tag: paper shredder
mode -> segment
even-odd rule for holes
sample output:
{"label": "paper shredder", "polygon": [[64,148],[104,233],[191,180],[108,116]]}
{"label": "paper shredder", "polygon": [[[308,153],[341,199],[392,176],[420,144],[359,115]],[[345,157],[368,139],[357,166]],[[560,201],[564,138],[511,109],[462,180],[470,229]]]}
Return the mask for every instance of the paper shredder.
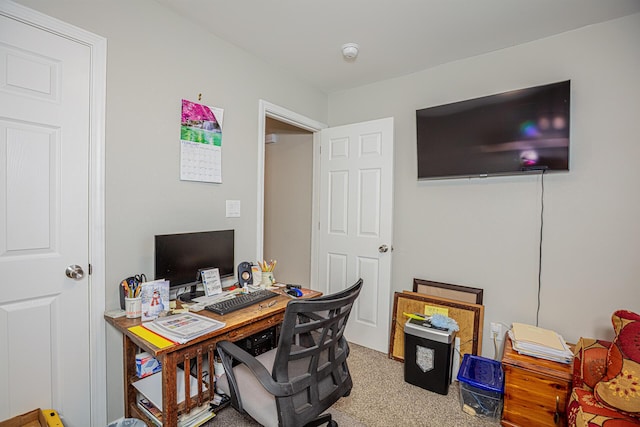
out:
{"label": "paper shredder", "polygon": [[451,371],[453,358],[455,331],[432,326],[426,321],[411,319],[405,323],[404,332],[405,343],[404,350],[404,374],[406,382],[443,395],[447,395],[451,381]]}

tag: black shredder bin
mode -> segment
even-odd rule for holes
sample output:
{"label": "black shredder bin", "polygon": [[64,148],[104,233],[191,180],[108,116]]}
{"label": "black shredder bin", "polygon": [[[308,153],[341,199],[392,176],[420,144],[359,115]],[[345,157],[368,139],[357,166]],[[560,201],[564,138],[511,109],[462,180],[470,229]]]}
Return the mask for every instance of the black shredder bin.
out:
{"label": "black shredder bin", "polygon": [[404,373],[406,382],[443,395],[447,395],[451,381],[451,374],[454,346],[455,331],[434,327],[428,323],[411,318],[405,325],[404,330],[405,345],[404,352]]}

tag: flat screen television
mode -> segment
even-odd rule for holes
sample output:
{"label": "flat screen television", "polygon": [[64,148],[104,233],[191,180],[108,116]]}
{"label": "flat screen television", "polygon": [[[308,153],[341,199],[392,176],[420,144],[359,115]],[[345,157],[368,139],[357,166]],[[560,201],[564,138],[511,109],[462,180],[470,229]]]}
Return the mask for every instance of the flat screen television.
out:
{"label": "flat screen television", "polygon": [[189,294],[180,298],[184,301],[196,296],[196,287],[200,283],[199,270],[210,268],[218,268],[221,278],[233,276],[235,267],[234,260],[234,230],[223,230],[219,231],[210,231],[186,233],[159,235],[155,235],[155,279],[168,279],[171,289],[191,287]]}
{"label": "flat screen television", "polygon": [[544,171],[569,171],[570,115],[570,80],[458,102],[416,110],[418,180],[471,177],[484,177],[494,175],[512,175]]}

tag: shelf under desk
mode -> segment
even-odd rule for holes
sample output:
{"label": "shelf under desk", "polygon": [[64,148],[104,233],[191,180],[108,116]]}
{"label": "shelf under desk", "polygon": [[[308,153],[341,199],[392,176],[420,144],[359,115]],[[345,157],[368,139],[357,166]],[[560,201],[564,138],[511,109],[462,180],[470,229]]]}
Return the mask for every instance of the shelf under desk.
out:
{"label": "shelf under desk", "polygon": [[[221,316],[205,310],[197,313],[226,323],[225,327],[194,339],[184,344],[177,344],[164,348],[159,348],[131,332],[128,328],[141,324],[141,319],[111,318],[105,316],[105,320],[123,334],[123,360],[124,382],[125,417],[137,417],[152,425],[151,420],[137,407],[137,391],[133,385],[139,379],[136,374],[135,357],[140,350],[145,351],[158,359],[162,366],[162,398],[163,402],[162,417],[163,426],[176,427],[178,423],[178,415],[189,412],[196,407],[206,404],[212,399],[215,388],[213,363],[216,343],[223,340],[237,341],[281,323],[284,317],[285,308],[291,298],[279,290],[280,295],[272,300],[277,302],[269,308],[266,304],[258,303],[240,310]],[[176,372],[179,364],[184,364],[184,374],[185,400],[177,403],[177,391]],[[191,364],[194,358],[198,368],[196,377],[198,386],[197,393],[191,398],[190,379]],[[208,361],[208,375],[207,390],[203,386],[203,361],[206,357]],[[322,295],[322,292],[312,291],[304,297],[311,298]]]}

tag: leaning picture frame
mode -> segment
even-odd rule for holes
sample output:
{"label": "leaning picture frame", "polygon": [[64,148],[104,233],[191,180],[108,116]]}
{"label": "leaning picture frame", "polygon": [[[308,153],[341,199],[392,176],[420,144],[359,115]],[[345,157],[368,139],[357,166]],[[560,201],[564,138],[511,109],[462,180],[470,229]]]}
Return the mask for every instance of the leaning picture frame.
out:
{"label": "leaning picture frame", "polygon": [[434,297],[443,298],[460,301],[473,304],[483,304],[483,289],[479,288],[452,284],[413,278],[413,292],[428,295]]}
{"label": "leaning picture frame", "polygon": [[393,314],[390,334],[389,351],[388,356],[395,360],[404,362],[404,327],[409,318],[405,313],[424,313],[425,306],[438,307],[446,309],[449,316],[458,323],[460,330],[456,333],[460,340],[460,349],[461,361],[464,354],[480,355],[482,351],[482,334],[484,318],[484,305],[469,303],[443,298],[439,298],[408,291],[395,292],[394,297]]}

